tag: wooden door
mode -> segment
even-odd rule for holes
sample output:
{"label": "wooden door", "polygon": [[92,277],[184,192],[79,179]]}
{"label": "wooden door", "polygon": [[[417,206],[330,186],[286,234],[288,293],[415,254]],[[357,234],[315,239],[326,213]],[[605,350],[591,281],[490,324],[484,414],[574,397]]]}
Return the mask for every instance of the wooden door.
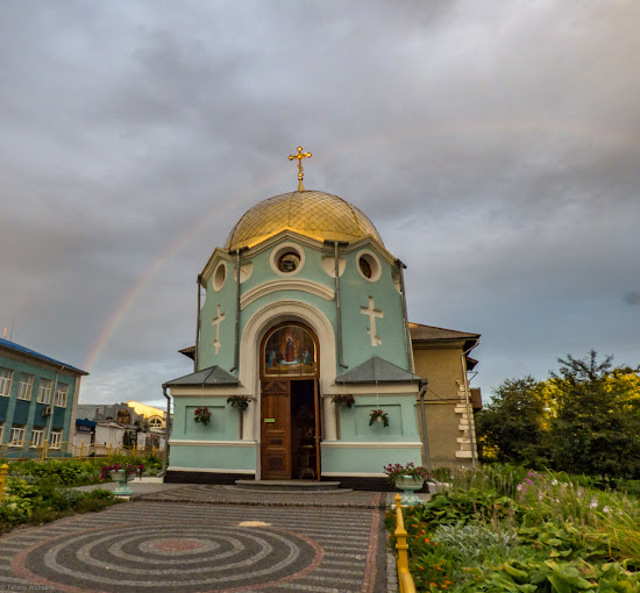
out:
{"label": "wooden door", "polygon": [[291,424],[290,381],[279,379],[269,380],[263,379],[262,383],[261,406],[261,419],[262,423],[261,434],[261,479],[291,479]]}

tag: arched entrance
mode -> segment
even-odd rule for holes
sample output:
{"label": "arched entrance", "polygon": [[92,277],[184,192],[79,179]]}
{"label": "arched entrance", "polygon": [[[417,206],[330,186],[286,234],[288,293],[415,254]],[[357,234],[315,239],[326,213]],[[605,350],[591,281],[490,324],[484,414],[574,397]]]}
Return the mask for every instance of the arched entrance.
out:
{"label": "arched entrance", "polygon": [[284,322],[269,330],[262,341],[260,350],[261,358],[261,479],[320,479],[320,415],[318,386],[319,348],[317,338],[311,329],[299,322]]}

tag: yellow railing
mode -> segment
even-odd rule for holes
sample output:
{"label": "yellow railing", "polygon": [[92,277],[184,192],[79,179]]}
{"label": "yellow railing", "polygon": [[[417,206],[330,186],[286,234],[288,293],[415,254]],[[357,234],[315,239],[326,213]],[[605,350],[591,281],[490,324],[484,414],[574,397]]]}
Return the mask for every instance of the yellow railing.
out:
{"label": "yellow railing", "polygon": [[69,442],[61,442],[51,446],[46,439],[41,444],[25,441],[15,441],[0,446],[0,457],[13,460],[24,459],[59,459],[99,457],[107,457],[114,455],[129,456],[133,457],[143,455],[162,456],[163,449],[144,449],[116,447],[112,445],[90,444],[86,445],[82,442],[79,446]]}
{"label": "yellow railing", "polygon": [[404,526],[404,520],[402,512],[401,497],[399,493],[395,497],[396,507],[396,527],[394,534],[396,538],[397,560],[397,564],[399,587],[400,593],[416,593],[416,588],[412,576],[409,571],[408,554],[407,532]]}
{"label": "yellow railing", "polygon": [[9,470],[9,465],[5,463],[1,466],[0,467],[0,506],[2,503],[2,498],[5,484],[7,475]]}

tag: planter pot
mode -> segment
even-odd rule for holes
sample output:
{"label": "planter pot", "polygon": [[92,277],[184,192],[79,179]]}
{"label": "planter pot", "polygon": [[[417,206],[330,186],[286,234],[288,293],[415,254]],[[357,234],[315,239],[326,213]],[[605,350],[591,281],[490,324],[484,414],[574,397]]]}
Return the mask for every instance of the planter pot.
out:
{"label": "planter pot", "polygon": [[132,489],[128,486],[128,482],[134,478],[134,474],[127,474],[126,470],[120,470],[116,471],[112,471],[110,472],[112,480],[116,481],[118,485],[114,491],[114,495],[119,496],[131,496],[134,494]]}
{"label": "planter pot", "polygon": [[413,478],[415,477],[405,475],[395,480],[394,484],[398,489],[403,490],[402,503],[405,506],[411,506],[422,503],[415,493],[415,492],[423,487],[424,482],[424,478]]}

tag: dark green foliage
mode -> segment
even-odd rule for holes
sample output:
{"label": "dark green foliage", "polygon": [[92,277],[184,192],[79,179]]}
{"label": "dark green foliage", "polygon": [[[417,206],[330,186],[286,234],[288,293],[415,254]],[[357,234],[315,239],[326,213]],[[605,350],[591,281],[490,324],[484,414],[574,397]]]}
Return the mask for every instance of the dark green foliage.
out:
{"label": "dark green foliage", "polygon": [[607,379],[612,371],[612,357],[608,356],[602,362],[598,361],[596,353],[593,349],[585,359],[577,359],[569,355],[564,359],[559,359],[560,365],[559,375],[552,373],[552,378],[558,388],[557,415],[551,419],[551,434],[550,443],[554,467],[560,470],[601,476],[634,477],[640,475],[640,414],[625,403],[626,398],[616,389],[607,388]]}
{"label": "dark green foliage", "polygon": [[543,467],[547,461],[547,452],[545,446],[545,432],[543,425],[546,411],[540,384],[528,376],[522,379],[508,379],[498,388],[493,398],[476,417],[476,425],[483,458],[502,463],[509,462],[537,468]]}
{"label": "dark green foliage", "polygon": [[481,457],[484,462],[514,463],[537,469],[551,468],[555,470],[600,477],[602,487],[615,487],[615,478],[640,479],[640,378],[637,370],[626,368],[613,368],[611,355],[599,360],[596,351],[592,350],[582,359],[569,355],[559,359],[559,370],[543,382],[537,382],[530,376],[520,379],[508,379],[497,389],[493,400],[476,416],[476,426]]}

